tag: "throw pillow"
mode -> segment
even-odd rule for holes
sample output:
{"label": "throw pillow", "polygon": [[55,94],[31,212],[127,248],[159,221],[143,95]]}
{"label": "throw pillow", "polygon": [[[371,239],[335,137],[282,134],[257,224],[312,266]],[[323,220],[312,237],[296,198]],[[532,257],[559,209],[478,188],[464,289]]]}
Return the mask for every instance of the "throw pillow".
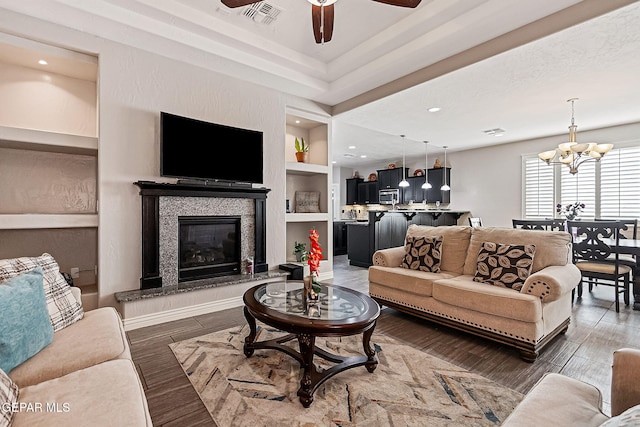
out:
{"label": "throw pillow", "polygon": [[440,271],[441,249],[443,240],[443,236],[419,237],[407,236],[405,246],[405,252],[401,265],[404,268],[430,272],[439,273]]}
{"label": "throw pillow", "polygon": [[0,324],[0,368],[7,373],[34,355],[52,342],[54,332],[49,318],[43,285],[43,270],[39,267],[32,271],[15,277],[0,285],[0,312],[3,318]]}
{"label": "throw pillow", "polygon": [[507,287],[515,290],[520,291],[531,272],[535,250],[535,245],[514,245],[489,242],[483,242],[477,258],[476,270],[473,281],[488,283],[497,286]]}
{"label": "throw pillow", "polygon": [[601,424],[601,427],[632,427],[640,425],[640,405],[637,405],[628,409],[621,414],[610,419]]}
{"label": "throw pillow", "polygon": [[4,371],[0,368],[0,427],[9,427],[12,423],[14,412],[12,409],[12,405],[17,404],[19,395],[19,388]]}
{"label": "throw pillow", "polygon": [[50,254],[45,253],[38,257],[24,257],[0,260],[0,285],[2,285],[5,281],[32,270],[38,267],[42,268],[44,279],[43,285],[51,324],[53,325],[54,331],[58,331],[74,323],[83,318],[83,311],[82,306],[74,297],[68,284],[60,273],[58,264]]}

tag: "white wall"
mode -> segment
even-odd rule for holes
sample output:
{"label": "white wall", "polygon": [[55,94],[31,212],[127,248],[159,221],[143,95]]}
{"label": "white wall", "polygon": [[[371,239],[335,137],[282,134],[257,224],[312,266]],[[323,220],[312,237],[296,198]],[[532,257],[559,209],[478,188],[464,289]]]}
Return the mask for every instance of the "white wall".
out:
{"label": "white wall", "polygon": [[[99,201],[99,267],[100,305],[115,305],[114,292],[138,289],[141,270],[141,203],[137,188],[133,183],[139,180],[161,180],[159,173],[159,112],[164,111],[195,118],[264,132],[265,186],[271,189],[267,199],[267,262],[273,269],[286,258],[283,246],[277,237],[285,234],[284,187],[285,96],[275,91],[231,78],[191,65],[17,14],[12,14],[12,19],[3,20],[0,30],[83,51],[92,52],[99,55],[99,83],[98,87],[99,133],[98,195]],[[242,168],[242,148],[229,143],[217,148],[211,158],[212,168],[219,162],[235,162]]]}

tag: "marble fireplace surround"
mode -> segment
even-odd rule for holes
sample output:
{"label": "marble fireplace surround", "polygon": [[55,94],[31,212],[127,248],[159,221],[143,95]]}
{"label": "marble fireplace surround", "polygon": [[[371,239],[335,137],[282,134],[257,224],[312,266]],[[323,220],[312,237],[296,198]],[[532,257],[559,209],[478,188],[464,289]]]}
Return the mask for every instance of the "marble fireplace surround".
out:
{"label": "marble fireplace surround", "polygon": [[[141,181],[134,183],[139,187],[142,198],[142,265],[141,290],[155,288],[169,289],[178,287],[178,216],[241,216],[241,260],[253,256],[255,273],[267,272],[268,268],[266,261],[266,196],[269,189],[245,187],[222,187],[206,185],[182,184],[171,184]],[[216,280],[212,278],[185,282],[194,286],[199,282]]]}

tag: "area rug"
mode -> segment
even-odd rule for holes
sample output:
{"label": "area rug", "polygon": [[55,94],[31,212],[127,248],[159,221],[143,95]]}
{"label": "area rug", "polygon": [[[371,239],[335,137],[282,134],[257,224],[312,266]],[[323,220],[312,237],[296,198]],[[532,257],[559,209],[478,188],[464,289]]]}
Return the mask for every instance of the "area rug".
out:
{"label": "area rug", "polygon": [[[372,338],[379,363],[375,371],[370,374],[363,365],[339,373],[322,384],[314,394],[314,400],[310,407],[305,409],[296,395],[299,385],[301,371],[298,361],[280,351],[266,349],[258,350],[248,359],[243,353],[243,342],[249,331],[246,325],[171,344],[171,349],[218,427],[235,426],[342,426],[498,426],[523,398],[522,394],[375,332]],[[362,355],[362,335],[340,338],[317,338],[316,345],[337,355]],[[259,323],[258,341],[271,339],[284,333]],[[315,364],[325,369],[333,365],[316,356]],[[289,344],[295,347],[297,340]]]}

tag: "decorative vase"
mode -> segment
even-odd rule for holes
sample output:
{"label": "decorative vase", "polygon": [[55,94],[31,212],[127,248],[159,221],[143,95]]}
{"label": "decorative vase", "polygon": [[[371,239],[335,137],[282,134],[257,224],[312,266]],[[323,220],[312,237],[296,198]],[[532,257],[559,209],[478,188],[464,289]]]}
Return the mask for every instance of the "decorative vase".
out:
{"label": "decorative vase", "polygon": [[304,285],[304,297],[307,303],[307,304],[316,302],[319,297],[318,293],[314,289],[314,279],[313,275],[309,275],[304,277],[303,281]]}
{"label": "decorative vase", "polygon": [[296,152],[296,158],[298,162],[304,162],[305,160],[305,152]]}

